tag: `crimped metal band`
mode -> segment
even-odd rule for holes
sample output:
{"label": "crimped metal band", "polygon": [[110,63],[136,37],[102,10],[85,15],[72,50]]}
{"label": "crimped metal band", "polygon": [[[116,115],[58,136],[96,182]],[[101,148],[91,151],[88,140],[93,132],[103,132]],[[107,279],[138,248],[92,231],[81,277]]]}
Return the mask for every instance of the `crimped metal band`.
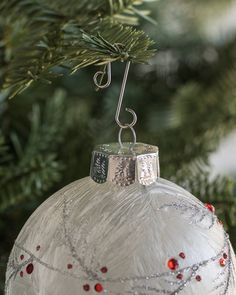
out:
{"label": "crimped metal band", "polygon": [[160,173],[158,147],[141,143],[126,143],[121,146],[117,143],[104,144],[97,146],[93,152],[91,164],[90,175],[93,180],[98,183],[104,183],[108,181],[121,186],[127,186],[137,182],[143,185],[149,185],[156,181]]}

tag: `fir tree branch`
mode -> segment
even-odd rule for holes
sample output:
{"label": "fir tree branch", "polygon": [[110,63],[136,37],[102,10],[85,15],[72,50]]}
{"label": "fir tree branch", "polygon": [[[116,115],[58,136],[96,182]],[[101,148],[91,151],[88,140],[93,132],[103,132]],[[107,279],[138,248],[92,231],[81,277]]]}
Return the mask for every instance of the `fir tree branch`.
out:
{"label": "fir tree branch", "polygon": [[[58,162],[58,147],[62,141],[64,132],[63,124],[65,113],[64,102],[65,100],[63,92],[56,92],[53,98],[46,103],[44,115],[40,112],[40,108],[37,106],[34,107],[32,115],[32,125],[27,145],[21,148],[23,151],[19,158],[13,157],[6,162],[0,162],[0,212],[4,210],[11,205],[15,205],[20,202],[40,196],[59,180],[61,176],[63,166],[59,160]],[[0,138],[0,143],[4,141]],[[14,145],[14,141],[10,144]],[[0,147],[0,153],[2,150]]]}
{"label": "fir tree branch", "polygon": [[26,163],[23,166],[22,164],[17,167],[13,166],[7,168],[10,168],[4,176],[0,183],[1,184],[0,193],[0,212],[4,210],[11,205],[15,205],[23,201],[31,199],[42,195],[42,193],[47,191],[52,185],[60,179],[61,175],[61,166],[56,159],[55,154],[50,154],[44,157],[39,156],[35,158],[32,162]]}
{"label": "fir tree branch", "polygon": [[[8,162],[11,158],[7,145],[5,142],[5,139],[1,131],[0,132],[0,166],[1,164],[2,165],[6,162]],[[0,175],[2,174],[1,170],[1,166],[0,167]]]}
{"label": "fir tree branch", "polygon": [[[4,68],[4,79],[3,88],[11,88],[11,96],[16,95],[31,85],[35,81],[41,80],[50,82],[53,78],[57,76],[54,70],[55,66],[62,66],[71,69],[72,73],[83,67],[95,64],[103,64],[108,62],[129,60],[139,63],[145,63],[155,53],[150,47],[153,43],[144,33],[118,23],[111,17],[98,18],[98,15],[92,18],[87,14],[82,14],[74,19],[69,16],[50,9],[36,1],[25,0],[17,1],[12,0],[8,1],[4,0],[1,6],[4,13],[9,15],[4,24],[4,44],[10,56],[8,63]],[[121,10],[121,8],[116,7],[114,0],[114,11]],[[19,14],[17,26],[14,18]],[[125,3],[129,6],[132,1]]]}
{"label": "fir tree branch", "polygon": [[10,14],[14,22],[15,16],[20,14],[30,18],[33,16],[37,16],[37,18],[33,18],[32,21],[41,19],[47,20],[55,18],[66,19],[75,19],[79,23],[86,18],[88,23],[91,19],[93,21],[99,18],[103,18],[109,16],[115,20],[119,20],[123,23],[135,25],[138,24],[138,18],[140,17],[146,18],[147,11],[144,10],[137,7],[146,2],[150,2],[146,0],[95,0],[91,3],[90,1],[84,0],[79,1],[75,0],[70,0],[70,6],[67,2],[60,0],[55,0],[51,1],[45,0],[38,1],[32,0],[23,0],[19,1],[11,0],[4,0],[0,5],[0,11]]}
{"label": "fir tree branch", "polygon": [[211,173],[211,169],[207,161],[203,158],[199,158],[194,160],[190,163],[186,165],[183,165],[171,179],[175,182],[182,186],[205,203],[211,203],[215,206],[217,210],[217,214],[224,223],[227,229],[231,227],[236,225],[236,186],[235,181],[231,177],[223,176],[217,175],[219,176],[212,177]]}

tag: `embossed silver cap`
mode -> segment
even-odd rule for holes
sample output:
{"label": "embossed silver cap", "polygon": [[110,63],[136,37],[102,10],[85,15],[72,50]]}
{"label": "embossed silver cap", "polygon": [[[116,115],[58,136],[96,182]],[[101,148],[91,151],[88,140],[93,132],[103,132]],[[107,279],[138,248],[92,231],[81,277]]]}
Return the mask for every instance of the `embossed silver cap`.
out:
{"label": "embossed silver cap", "polygon": [[159,158],[158,147],[141,143],[129,143],[125,142],[121,147],[119,143],[114,143],[98,145],[93,152],[91,163],[90,175],[93,180],[98,183],[102,183],[109,181],[121,186],[127,186],[133,184],[134,182],[138,182],[143,185],[149,185],[156,181],[160,174],[159,165]]}

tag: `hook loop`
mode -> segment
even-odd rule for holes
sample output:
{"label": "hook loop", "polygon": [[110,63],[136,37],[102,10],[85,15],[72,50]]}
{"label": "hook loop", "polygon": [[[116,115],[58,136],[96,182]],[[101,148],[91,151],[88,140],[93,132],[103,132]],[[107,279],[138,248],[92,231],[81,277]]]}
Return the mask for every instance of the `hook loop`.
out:
{"label": "hook loop", "polygon": [[[109,87],[109,86],[111,83],[111,78],[112,80],[111,73],[111,62],[110,62],[106,65],[105,66],[103,71],[99,71],[95,73],[93,79],[94,83],[97,87],[99,89],[103,89]],[[103,79],[106,73],[107,73],[107,82],[104,84],[102,84]],[[99,75],[101,77],[99,82],[98,83],[98,79]]]}
{"label": "hook loop", "polygon": [[[131,131],[133,136],[133,146],[135,145],[137,140],[136,137],[136,133],[133,127],[128,125],[127,124],[127,128],[130,128]],[[119,131],[118,137],[118,141],[120,145],[121,148],[123,148],[122,137],[121,139],[122,131],[125,129],[121,127]]]}

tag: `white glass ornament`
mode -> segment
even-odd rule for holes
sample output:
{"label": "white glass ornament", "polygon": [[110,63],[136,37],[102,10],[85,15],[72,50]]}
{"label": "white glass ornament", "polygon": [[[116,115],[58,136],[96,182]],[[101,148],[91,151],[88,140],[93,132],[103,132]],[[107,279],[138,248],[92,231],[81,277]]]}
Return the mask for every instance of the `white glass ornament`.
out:
{"label": "white glass ornament", "polygon": [[[158,166],[155,162],[157,158],[152,148],[148,150],[147,145],[143,150],[138,146],[139,152],[126,153],[117,153],[114,159],[113,148],[109,153],[107,148],[97,150],[93,156],[91,174],[100,184],[88,177],[74,182],[53,195],[36,210],[26,223],[16,241],[9,259],[6,277],[6,295],[81,295],[85,294],[138,295],[171,294],[194,295],[236,295],[235,255],[227,235],[215,214],[213,206],[205,205],[184,189],[166,180],[159,178],[152,179],[153,173],[158,173]],[[148,182],[147,186],[140,184],[144,180]],[[127,179],[133,179],[130,186]],[[116,164],[111,160],[118,159]],[[115,183],[127,185],[121,186]]]}
{"label": "white glass ornament", "polygon": [[[120,128],[118,144],[101,145],[93,153],[90,175],[67,186],[52,196],[40,206],[28,220],[17,239],[10,256],[6,276],[5,295],[81,295],[85,294],[142,295],[168,294],[173,295],[236,295],[235,255],[231,246],[228,236],[214,213],[214,207],[209,204],[205,205],[184,189],[166,180],[159,178],[158,147],[136,143],[136,135],[133,128],[138,118],[132,109],[125,109],[134,116],[132,123],[121,123],[119,118],[130,62],[127,61],[115,118]],[[135,142],[123,144],[121,140],[122,129],[131,129]],[[93,78],[97,87],[102,88],[109,86],[111,79],[111,64],[108,63],[108,82],[102,86],[96,79],[104,72],[97,72]]]}

